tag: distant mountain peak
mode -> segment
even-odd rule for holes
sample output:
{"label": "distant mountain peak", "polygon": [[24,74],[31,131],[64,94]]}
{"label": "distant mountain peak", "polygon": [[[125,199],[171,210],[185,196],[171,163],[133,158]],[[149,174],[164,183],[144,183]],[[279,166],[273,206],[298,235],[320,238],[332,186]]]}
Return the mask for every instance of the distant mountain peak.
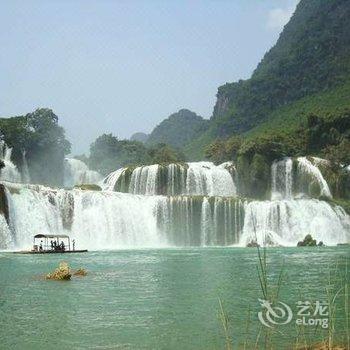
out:
{"label": "distant mountain peak", "polygon": [[147,142],[148,144],[153,145],[159,143],[165,143],[177,148],[180,148],[184,146],[208,128],[209,121],[189,110],[184,108],[172,114],[155,127],[151,133]]}

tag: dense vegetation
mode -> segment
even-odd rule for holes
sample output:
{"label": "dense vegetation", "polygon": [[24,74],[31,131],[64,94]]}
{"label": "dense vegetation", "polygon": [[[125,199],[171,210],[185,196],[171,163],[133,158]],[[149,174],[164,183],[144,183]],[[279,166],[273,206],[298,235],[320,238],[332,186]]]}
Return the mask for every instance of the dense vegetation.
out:
{"label": "dense vegetation", "polygon": [[20,170],[23,166],[23,160],[24,154],[28,163],[30,176],[33,182],[59,186],[63,185],[63,164],[65,155],[70,153],[70,143],[66,140],[64,129],[58,125],[58,118],[51,109],[42,108],[22,116],[0,119],[0,137],[8,146],[13,148],[12,159]]}
{"label": "dense vegetation", "polygon": [[338,198],[350,198],[350,172],[346,169],[350,164],[350,109],[325,119],[314,114],[307,115],[305,119],[292,133],[289,129],[286,133],[281,130],[272,132],[255,134],[253,138],[251,135],[239,136],[235,135],[225,140],[219,139],[210,144],[205,151],[206,157],[216,163],[220,163],[229,160],[234,160],[243,187],[240,191],[249,197],[266,198],[269,192],[269,180],[271,176],[270,168],[272,161],[288,156],[294,157],[307,155],[312,156],[319,156],[329,160],[331,169],[324,169],[324,175],[332,189],[332,193]]}
{"label": "dense vegetation", "polygon": [[90,157],[83,159],[92,169],[96,170],[105,175],[121,167],[128,166],[144,165],[148,164],[178,162],[184,160],[184,156],[181,152],[176,150],[165,144],[158,144],[152,147],[147,147],[142,143],[137,141],[121,140],[111,134],[104,134],[97,138],[90,148]]}
{"label": "dense vegetation", "polygon": [[217,163],[229,160],[236,160],[238,156],[243,155],[251,158],[256,154],[260,154],[265,156],[270,161],[287,156],[296,156],[307,155],[320,156],[328,159],[335,163],[340,163],[344,166],[350,165],[350,109],[341,113],[332,115],[332,118],[325,119],[314,114],[309,114],[303,123],[292,132],[275,131],[274,133],[262,133],[251,136],[233,136],[225,140],[218,139],[212,143],[206,148],[205,153],[207,158]]}
{"label": "dense vegetation", "polygon": [[350,2],[342,0],[302,0],[299,4],[295,13],[281,34],[275,46],[267,53],[254,72],[251,79],[225,85],[219,88],[213,117],[216,121],[216,130],[219,136],[226,136],[232,133],[245,131],[265,121],[273,110],[310,95],[333,88],[348,81],[350,73],[350,23],[348,19],[350,15]]}
{"label": "dense vegetation", "polygon": [[[295,12],[290,21],[285,27],[276,44],[265,56],[256,69],[250,79],[233,83],[226,84],[218,89],[217,100],[209,128],[197,138],[185,147],[185,152],[190,159],[201,159],[204,155],[204,150],[208,144],[216,139],[226,139],[236,135],[251,139],[263,137],[267,138],[274,138],[279,134],[298,143],[300,137],[295,137],[301,126],[307,122],[308,115],[315,114],[320,118],[331,119],[350,109],[350,35],[350,24],[348,20],[350,13],[350,2],[342,0],[301,0]],[[299,149],[299,144],[292,147]],[[316,145],[313,151],[320,147]]]}
{"label": "dense vegetation", "polygon": [[154,128],[147,141],[147,145],[154,145],[160,143],[165,143],[173,147],[178,148],[183,147],[206,130],[209,124],[209,121],[186,109],[182,109],[171,115]]}

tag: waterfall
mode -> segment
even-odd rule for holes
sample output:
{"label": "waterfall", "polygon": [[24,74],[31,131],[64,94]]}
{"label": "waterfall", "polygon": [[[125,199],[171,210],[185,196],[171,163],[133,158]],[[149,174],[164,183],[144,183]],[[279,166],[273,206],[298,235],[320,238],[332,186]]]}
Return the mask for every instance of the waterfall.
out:
{"label": "waterfall", "polygon": [[[114,191],[115,189],[116,184],[122,173],[125,172],[126,169],[122,168],[111,173],[103,180],[102,184],[102,188],[106,191]],[[126,191],[121,191],[124,192]]]}
{"label": "waterfall", "polygon": [[0,166],[0,180],[4,180],[12,182],[20,182],[21,180],[21,176],[17,168],[11,159],[12,153],[12,148],[7,147],[4,141],[0,141],[0,161],[2,161],[4,165],[3,169]]}
{"label": "waterfall", "polygon": [[273,162],[271,169],[271,199],[273,200],[299,198],[302,197],[315,197],[317,198],[321,196],[325,197],[332,198],[331,191],[318,166],[320,165],[327,166],[328,162],[324,159],[313,157],[310,160],[305,157],[299,157],[294,160],[291,158],[285,158],[282,160]]}
{"label": "waterfall", "polygon": [[326,202],[313,199],[300,199],[298,200],[264,201],[254,201],[248,204],[245,209],[245,213],[243,233],[239,243],[244,246],[252,240],[257,239],[258,243],[262,245],[267,244],[276,244],[284,246],[295,246],[297,242],[302,240],[307,234],[311,234],[317,241],[322,241],[327,245],[335,245],[340,242],[348,242],[350,238],[350,218],[340,206],[333,207]]}
{"label": "waterfall", "polygon": [[229,162],[216,166],[210,162],[196,162],[192,163],[161,165],[154,165],[120,169],[108,175],[104,182],[104,189],[135,194],[152,195],[191,195],[214,196],[236,196],[236,190],[233,173],[233,164]]}
{"label": "waterfall", "polygon": [[186,185],[186,194],[191,195],[225,196],[236,196],[236,187],[229,171],[226,167],[227,163],[217,166],[210,162],[196,162],[194,163],[188,163],[188,167]]}
{"label": "waterfall", "polygon": [[208,198],[204,197],[202,206],[201,219],[201,245],[204,246],[209,245],[211,240],[213,227],[213,222],[211,206],[209,202]]}
{"label": "waterfall", "polygon": [[[5,219],[0,209],[0,248],[29,248],[34,235],[40,233],[67,233],[83,247],[91,249],[104,249],[134,247],[195,246],[243,246],[256,239],[260,244],[294,246],[308,234],[328,245],[350,241],[350,218],[342,208],[325,201],[311,198],[331,197],[329,186],[320,171],[329,163],[321,159],[300,157],[295,159],[287,158],[274,162],[271,169],[271,201],[248,200],[237,196],[235,183],[236,171],[233,163],[229,162],[216,166],[210,162],[158,165],[122,168],[108,175],[102,182],[103,192],[55,189],[37,185],[19,184],[4,182],[9,212],[9,223]],[[101,179],[98,173],[90,171],[84,163],[75,159],[66,159],[65,185],[70,187],[78,183],[96,183]],[[11,151],[2,144],[1,150],[8,173],[10,167]]]}
{"label": "waterfall", "polygon": [[74,191],[74,211],[73,222],[71,230],[71,235],[76,238],[78,243],[91,249],[106,249],[125,247],[154,247],[162,245],[162,238],[158,236],[156,217],[156,206],[158,199],[150,196],[146,197],[118,193],[104,192],[106,193],[92,192]]}
{"label": "waterfall", "polygon": [[[296,160],[298,160],[298,171],[302,177],[308,179],[306,180],[308,187],[308,193],[312,192],[310,186],[316,185],[319,195],[327,197],[332,198],[331,192],[327,183],[322,174],[320,170],[317,166],[312,164],[312,162],[305,157],[300,157]],[[301,179],[300,183],[299,192],[305,192],[305,180],[303,184],[303,179]]]}
{"label": "waterfall", "polygon": [[159,166],[158,164],[154,164],[156,165],[144,166],[135,168],[131,175],[131,179],[129,187],[129,193],[138,194],[153,195],[157,194],[156,188],[157,186],[157,177]]}
{"label": "waterfall", "polygon": [[[74,190],[69,191],[61,189],[55,190],[42,186],[29,185],[20,187],[11,187],[8,195],[9,201],[10,221],[11,225],[7,229],[12,230],[12,237],[13,247],[24,248],[29,248],[32,243],[33,236],[38,233],[52,234],[57,233],[68,234],[77,240],[77,247],[86,247],[90,249],[105,249],[129,247],[161,246],[161,240],[158,236],[157,225],[156,205],[158,197],[146,196],[138,196],[127,194],[108,192],[101,192]],[[6,230],[6,222],[1,221],[0,233]]]}
{"label": "waterfall", "polygon": [[272,201],[276,199],[288,198],[288,199],[292,198],[292,191],[293,181],[292,172],[293,162],[291,158],[285,158],[284,160],[278,161],[273,162],[271,171],[272,177],[272,181],[271,188],[272,186],[271,196]]}
{"label": "waterfall", "polygon": [[267,201],[249,201],[234,197],[182,196],[164,196],[138,195],[108,191],[96,192],[92,191],[53,189],[42,186],[13,184],[8,182],[5,186],[9,210],[9,226],[0,212],[0,248],[27,248],[31,247],[33,235],[40,233],[66,233],[77,241],[77,248],[100,249],[111,249],[136,247],[193,246],[214,246],[245,245],[255,238],[262,244],[293,246],[307,234],[311,234],[317,241],[322,240],[327,246],[350,241],[350,218],[342,208],[316,199],[281,200]]}
{"label": "waterfall", "polygon": [[22,152],[22,183],[30,183],[30,178],[29,169],[26,157],[26,152],[24,149]]}
{"label": "waterfall", "polygon": [[175,164],[171,164],[169,165],[168,166],[168,174],[167,178],[169,182],[168,186],[167,187],[167,195],[171,195],[173,196],[177,194],[184,194],[182,193],[186,187],[186,169],[182,166],[178,166]]}
{"label": "waterfall", "polygon": [[[230,245],[238,243],[237,237],[239,236],[242,228],[236,220],[243,215],[244,207],[244,203],[234,198],[218,197],[205,197],[180,196],[176,197],[168,197],[167,201],[160,203],[163,207],[158,213],[158,226],[161,232],[166,233],[167,243],[171,246],[193,246]],[[240,220],[241,226],[244,220]],[[237,207],[233,204],[237,202]]]}
{"label": "waterfall", "polygon": [[98,172],[90,170],[85,163],[77,159],[71,158],[65,158],[64,169],[64,187],[72,187],[76,185],[87,184],[97,184],[102,180],[102,176]]}

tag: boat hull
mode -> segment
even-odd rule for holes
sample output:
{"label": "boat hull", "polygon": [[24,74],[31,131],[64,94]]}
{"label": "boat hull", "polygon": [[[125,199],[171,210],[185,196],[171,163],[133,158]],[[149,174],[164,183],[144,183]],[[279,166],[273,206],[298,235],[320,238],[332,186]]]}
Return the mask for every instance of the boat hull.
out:
{"label": "boat hull", "polygon": [[81,253],[88,252],[88,250],[74,250],[69,251],[17,251],[12,253],[19,254],[64,254],[77,253]]}

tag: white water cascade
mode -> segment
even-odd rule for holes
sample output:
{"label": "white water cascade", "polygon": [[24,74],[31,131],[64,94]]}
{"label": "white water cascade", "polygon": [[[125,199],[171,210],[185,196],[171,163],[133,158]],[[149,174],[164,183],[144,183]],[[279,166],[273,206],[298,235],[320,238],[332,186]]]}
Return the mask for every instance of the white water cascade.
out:
{"label": "white water cascade", "polygon": [[311,161],[305,157],[299,157],[295,159],[287,158],[279,161],[275,161],[272,165],[271,170],[271,200],[300,198],[306,196],[311,197],[315,196],[318,197],[322,196],[324,197],[333,198],[329,187],[318,166],[319,165],[327,166],[327,161],[319,158],[311,158]]}
{"label": "white water cascade", "polygon": [[327,246],[350,241],[350,218],[342,208],[316,199],[283,200],[267,201],[250,201],[232,197],[182,196],[164,196],[136,195],[125,193],[54,189],[40,186],[4,183],[9,210],[9,225],[0,213],[0,249],[29,249],[32,243],[32,237],[38,233],[67,233],[77,241],[77,248],[100,249],[112,249],[138,247],[191,246],[221,246],[234,245],[245,246],[248,242],[257,239],[259,243],[288,246],[293,246],[307,234],[311,234],[317,241],[322,240]]}
{"label": "white water cascade", "polygon": [[[31,245],[33,236],[38,233],[67,233],[78,242],[78,247],[92,249],[110,249],[140,247],[189,246],[244,246],[255,239],[260,244],[294,246],[308,234],[318,241],[322,241],[327,245],[350,242],[350,218],[342,208],[322,199],[331,197],[330,189],[321,171],[327,164],[323,159],[299,157],[295,159],[287,158],[273,163],[271,169],[271,200],[255,200],[241,198],[235,189],[239,181],[234,164],[226,163],[217,166],[208,162],[148,166],[119,169],[106,177],[102,183],[103,191],[91,191],[54,189],[38,185],[16,184],[4,181],[4,187],[0,187],[0,248],[27,248]],[[100,174],[89,170],[82,161],[67,158],[65,173],[65,185],[71,188],[74,184],[99,182]],[[9,149],[5,149],[7,170],[11,169]]]}
{"label": "white water cascade", "polygon": [[7,147],[4,141],[0,141],[0,160],[4,163],[4,167],[0,170],[0,180],[4,180],[12,182],[20,182],[21,180],[21,175],[18,170],[14,163],[13,163],[11,159],[12,153],[12,148]]}
{"label": "white water cascade", "polygon": [[153,195],[195,195],[218,196],[236,196],[236,187],[232,174],[234,167],[232,163],[226,163],[216,166],[210,162],[193,162],[182,164],[170,164],[166,166],[158,165],[143,166],[132,169],[128,168],[120,169],[110,174],[105,178],[103,188],[106,190],[112,190],[134,194]]}
{"label": "white water cascade", "polygon": [[295,246],[297,241],[302,241],[306,234],[310,234],[318,241],[322,241],[327,245],[335,245],[340,242],[349,242],[350,236],[350,218],[341,207],[337,206],[333,207],[326,202],[313,199],[300,199],[298,200],[262,201],[254,201],[248,204],[245,209],[244,227],[240,241],[240,245],[244,246],[249,242],[255,240],[261,245],[266,245],[275,244],[283,246]]}
{"label": "white water cascade", "polygon": [[66,158],[64,166],[64,187],[72,187],[76,185],[87,184],[97,184],[102,180],[102,176],[98,172],[90,170],[85,163],[77,159],[71,158]]}
{"label": "white water cascade", "polygon": [[22,183],[30,183],[30,177],[28,163],[26,157],[26,152],[24,149],[22,152]]}
{"label": "white water cascade", "polygon": [[154,195],[157,194],[156,191],[157,177],[159,166],[158,164],[148,166],[138,167],[132,172],[131,179],[129,187],[129,193],[136,194]]}
{"label": "white water cascade", "polygon": [[188,167],[186,183],[186,194],[191,195],[227,196],[236,196],[236,188],[232,176],[227,168],[228,164],[226,163],[216,166],[210,162],[196,162],[192,163],[188,163]]}
{"label": "white water cascade", "polygon": [[[320,195],[331,198],[332,197],[331,192],[328,185],[321,172],[320,169],[309,160],[305,157],[299,157],[298,160],[298,169],[300,172],[308,175],[319,185],[320,189]],[[320,160],[319,158],[316,158],[316,162]]]}
{"label": "white water cascade", "polygon": [[287,158],[280,161],[277,161],[272,164],[271,171],[272,175],[271,194],[271,199],[273,200],[285,198],[287,199],[291,199],[293,195],[293,179],[292,172],[293,162],[291,158]]}

